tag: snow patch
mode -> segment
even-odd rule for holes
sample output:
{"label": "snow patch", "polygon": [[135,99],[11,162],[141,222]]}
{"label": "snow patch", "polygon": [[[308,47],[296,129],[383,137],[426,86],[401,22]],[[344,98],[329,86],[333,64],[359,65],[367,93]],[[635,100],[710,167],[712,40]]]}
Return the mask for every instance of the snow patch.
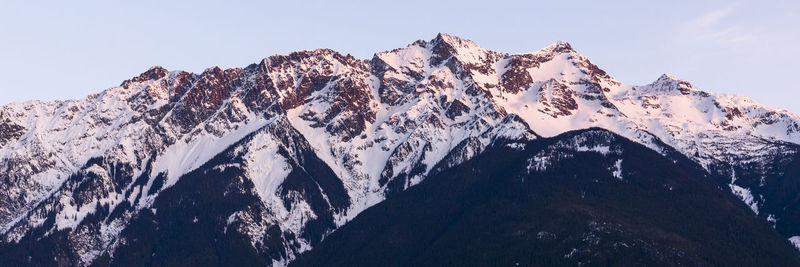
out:
{"label": "snow patch", "polygon": [[746,204],[757,214],[759,213],[758,204],[757,202],[751,193],[749,189],[741,187],[737,185],[733,184],[729,184],[732,193],[741,199]]}
{"label": "snow patch", "polygon": [[618,159],[610,170],[611,171],[613,176],[620,180],[623,180],[622,173],[622,167],[621,169],[622,163],[622,159]]}
{"label": "snow patch", "polygon": [[293,169],[286,159],[278,152],[280,148],[280,144],[267,133],[262,133],[255,136],[247,145],[248,151],[243,157],[246,167],[247,176],[253,183],[260,198],[266,202],[273,198],[278,188]]}
{"label": "snow patch", "polygon": [[777,221],[774,215],[775,214],[769,214],[767,218],[767,221],[771,224],[774,229],[776,226]]}
{"label": "snow patch", "polygon": [[729,185],[731,192],[744,202],[757,214],[759,214],[758,204],[756,200],[749,189],[739,186],[735,184],[736,180],[736,172],[732,167],[731,172],[731,181]]}
{"label": "snow patch", "polygon": [[179,177],[197,168],[223,151],[227,148],[247,135],[261,128],[275,119],[268,120],[261,117],[251,116],[255,119],[251,123],[244,124],[224,135],[218,136],[208,133],[204,133],[193,138],[191,137],[181,140],[169,147],[157,158],[153,164],[152,178],[163,172],[167,172],[167,179],[164,184],[164,188],[170,187],[177,182]]}
{"label": "snow patch", "polygon": [[788,239],[798,250],[800,250],[800,236],[793,236]]}

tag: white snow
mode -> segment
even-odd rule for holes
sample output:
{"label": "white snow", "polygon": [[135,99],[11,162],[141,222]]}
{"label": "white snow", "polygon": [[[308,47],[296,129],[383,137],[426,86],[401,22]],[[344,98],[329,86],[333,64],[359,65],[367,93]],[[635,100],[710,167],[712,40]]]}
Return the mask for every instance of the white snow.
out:
{"label": "white snow", "polygon": [[259,195],[262,200],[268,200],[274,197],[278,187],[290,173],[292,169],[286,159],[278,153],[280,147],[278,142],[266,133],[261,133],[253,137],[253,138],[247,145],[248,153],[242,157],[246,160],[246,168],[247,176],[254,184]]}
{"label": "white snow", "polygon": [[774,229],[776,226],[777,221],[774,214],[769,214],[767,218],[767,221],[771,224]]}
{"label": "white snow", "polygon": [[729,184],[730,190],[731,188],[732,193],[738,197],[744,202],[757,214],[759,213],[758,204],[754,197],[752,195],[750,190],[734,184]]}
{"label": "white snow", "polygon": [[738,197],[753,210],[756,214],[759,214],[758,204],[756,200],[751,193],[749,189],[739,186],[735,184],[736,180],[736,172],[732,167],[731,172],[731,181],[729,187],[732,193]]}
{"label": "white snow", "polygon": [[792,244],[793,245],[799,250],[800,250],[800,236],[793,236],[788,239]]}
{"label": "white snow", "polygon": [[552,156],[548,155],[536,155],[528,160],[528,165],[527,169],[529,173],[533,171],[540,171],[538,172],[545,171],[552,163]]}
{"label": "white snow", "polygon": [[259,116],[252,115],[253,121],[231,131],[221,137],[208,133],[180,140],[175,144],[169,147],[159,156],[158,156],[153,164],[152,176],[154,177],[163,172],[167,173],[167,180],[164,184],[164,189],[176,183],[179,177],[197,168],[227,148],[247,135],[259,129],[272,121]]}
{"label": "white snow", "polygon": [[622,171],[622,159],[618,159],[615,163],[613,167],[612,169],[611,167],[612,175],[620,180],[623,180]]}

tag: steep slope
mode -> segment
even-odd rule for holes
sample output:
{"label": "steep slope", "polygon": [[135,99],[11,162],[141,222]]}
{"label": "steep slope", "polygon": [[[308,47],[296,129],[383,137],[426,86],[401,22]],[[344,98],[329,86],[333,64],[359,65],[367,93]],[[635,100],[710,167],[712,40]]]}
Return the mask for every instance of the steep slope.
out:
{"label": "steep slope", "polygon": [[[577,129],[602,126],[668,156],[660,140],[702,165],[712,181],[736,194],[763,218],[769,220],[784,237],[800,236],[800,191],[797,124],[800,119],[792,114],[760,105],[744,98],[707,93],[667,75],[648,86],[628,86],[617,81],[562,41],[532,53],[511,55],[490,51],[471,41],[441,33],[431,41],[417,41],[404,48],[378,53],[368,61],[322,49],[271,56],[244,68],[226,69],[210,68],[199,74],[154,67],[118,86],[80,100],[18,103],[0,107],[0,189],[8,194],[0,194],[0,258],[26,251],[54,251],[54,261],[83,266],[99,258],[112,262],[129,228],[160,219],[157,206],[190,191],[185,178],[204,180],[198,171],[215,159],[225,175],[241,176],[228,181],[237,192],[259,201],[236,204],[235,229],[266,263],[284,264],[318,243],[321,238],[358,215],[361,211],[421,182],[427,175],[443,171],[481,153],[490,144],[504,140],[528,141]],[[227,221],[234,209],[224,208],[213,214]],[[323,184],[342,184],[340,189],[323,188]],[[259,233],[273,228],[269,238]],[[301,169],[308,174],[297,181]],[[308,172],[325,168],[324,174]]]}
{"label": "steep slope", "polygon": [[800,216],[800,199],[796,199],[798,180],[794,170],[798,168],[798,117],[785,111],[771,109],[742,96],[722,95],[701,91],[685,81],[678,80],[668,75],[664,75],[650,85],[633,87],[615,96],[616,105],[639,125],[644,125],[649,131],[701,164],[721,183],[727,185],[731,191],[751,207],[754,212],[771,223],[780,232],[788,236],[800,235],[800,225],[797,220]]}
{"label": "steep slope", "polygon": [[800,264],[800,255],[764,222],[753,215],[747,207],[703,177],[694,176],[691,171],[702,173],[701,167],[682,157],[671,159],[605,130],[591,129],[527,142],[522,150],[517,146],[492,146],[485,152],[461,165],[429,177],[420,184],[366,210],[331,235],[317,247],[301,255],[291,266],[375,266],[510,265],[673,265],[678,266],[729,265],[788,266]]}

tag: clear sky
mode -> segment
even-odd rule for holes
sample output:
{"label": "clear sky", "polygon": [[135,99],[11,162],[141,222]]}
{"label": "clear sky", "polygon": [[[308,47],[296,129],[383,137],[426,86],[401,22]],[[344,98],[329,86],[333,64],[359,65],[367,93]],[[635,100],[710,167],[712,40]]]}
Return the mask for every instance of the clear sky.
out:
{"label": "clear sky", "polygon": [[31,1],[3,0],[0,6],[0,104],[26,100],[76,99],[115,86],[155,65],[198,72],[212,66],[227,68],[248,65],[270,55],[303,49],[328,48],[364,59],[372,58],[373,53],[405,46],[418,39],[430,40],[440,31],[472,40],[489,49],[510,53],[535,51],[557,40],[564,40],[620,81],[630,84],[648,84],[664,73],[670,73],[708,91],[748,95],[760,102],[800,114],[800,1],[545,1],[368,1],[223,1],[123,1]]}

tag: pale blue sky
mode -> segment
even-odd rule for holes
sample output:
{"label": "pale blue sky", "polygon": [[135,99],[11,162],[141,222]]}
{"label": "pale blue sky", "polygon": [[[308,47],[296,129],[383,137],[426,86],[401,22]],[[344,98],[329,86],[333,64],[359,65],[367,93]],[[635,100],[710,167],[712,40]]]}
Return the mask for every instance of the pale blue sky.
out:
{"label": "pale blue sky", "polygon": [[511,53],[535,51],[557,40],[564,40],[619,80],[631,84],[647,84],[666,72],[688,80],[700,88],[714,92],[744,94],[760,102],[800,114],[800,16],[800,1],[657,1],[570,1],[549,1],[545,2],[525,1],[380,1],[286,1],[273,3],[257,1],[227,1],[223,4],[206,1],[71,1],[30,1],[3,0],[0,9],[0,104],[25,100],[75,99],[117,85],[154,65],[199,72],[210,66],[230,67],[245,66],[269,55],[303,49],[329,48],[367,60],[376,52],[402,47],[418,39],[430,40],[440,31],[475,41],[488,49]]}

